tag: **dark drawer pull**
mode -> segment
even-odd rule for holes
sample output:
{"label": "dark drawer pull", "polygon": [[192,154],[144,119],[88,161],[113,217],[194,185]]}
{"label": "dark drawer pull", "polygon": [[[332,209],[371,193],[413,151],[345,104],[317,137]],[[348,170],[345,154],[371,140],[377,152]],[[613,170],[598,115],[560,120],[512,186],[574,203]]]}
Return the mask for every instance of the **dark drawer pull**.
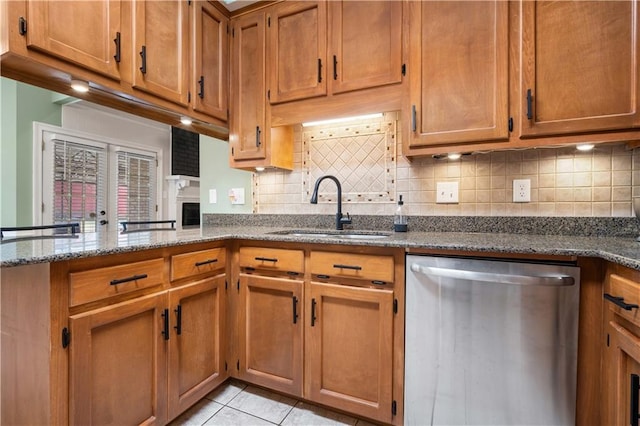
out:
{"label": "dark drawer pull", "polygon": [[257,257],[256,258],[255,256],[255,260],[259,261],[268,262],[274,262],[274,263],[278,261],[278,259],[276,258]]}
{"label": "dark drawer pull", "polygon": [[198,262],[196,262],[195,265],[197,267],[203,266],[209,264],[215,263],[219,260],[217,259],[209,259],[204,261]]}
{"label": "dark drawer pull", "polygon": [[138,274],[140,275],[136,275],[129,277],[121,279],[115,279],[110,282],[110,285],[116,285],[138,280],[147,278],[149,276],[146,274]]}
{"label": "dark drawer pull", "polygon": [[298,298],[294,296],[293,296],[292,300],[293,306],[293,324],[295,324],[297,323],[298,315],[297,310]]}
{"label": "dark drawer pull", "polygon": [[316,302],[315,298],[312,299],[311,308],[311,325],[312,327],[315,326],[316,316]]}
{"label": "dark drawer pull", "polygon": [[333,267],[336,268],[343,269],[358,270],[362,270],[362,267],[358,266],[347,265],[339,264],[334,264]]}
{"label": "dark drawer pull", "polygon": [[626,310],[629,311],[633,309],[638,309],[640,305],[634,304],[629,304],[624,302],[624,298],[622,297],[618,297],[605,293],[603,297],[621,308]]}

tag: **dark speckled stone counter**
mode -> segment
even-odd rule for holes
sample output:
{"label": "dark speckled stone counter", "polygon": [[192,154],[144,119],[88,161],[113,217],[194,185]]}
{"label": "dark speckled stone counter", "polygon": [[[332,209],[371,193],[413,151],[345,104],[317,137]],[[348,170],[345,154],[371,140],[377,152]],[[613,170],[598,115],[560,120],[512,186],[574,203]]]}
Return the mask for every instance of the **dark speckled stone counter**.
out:
{"label": "dark speckled stone counter", "polygon": [[[289,226],[254,226],[250,224],[239,226],[206,224],[199,230],[140,232],[125,234],[83,234],[73,239],[53,239],[3,242],[0,246],[0,266],[7,267],[35,263],[52,262],[70,259],[130,252],[140,250],[209,241],[232,239],[310,243],[325,243],[349,245],[362,245],[390,247],[456,250],[486,252],[559,255],[598,257],[640,270],[640,245],[633,236],[588,236],[542,235],[496,232],[446,232],[412,231],[405,233],[388,232],[388,238],[371,240],[344,239],[329,227],[317,228]],[[292,228],[301,229],[325,230],[329,234],[324,236],[297,236],[278,233]]]}

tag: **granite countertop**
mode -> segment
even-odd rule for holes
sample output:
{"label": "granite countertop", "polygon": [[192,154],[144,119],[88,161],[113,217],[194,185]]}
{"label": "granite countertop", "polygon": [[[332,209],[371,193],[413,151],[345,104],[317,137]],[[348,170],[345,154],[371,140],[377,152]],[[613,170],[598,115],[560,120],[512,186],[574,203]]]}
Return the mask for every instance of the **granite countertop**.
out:
{"label": "granite countertop", "polygon": [[634,237],[624,236],[605,237],[599,236],[535,235],[530,234],[475,232],[436,232],[412,231],[405,233],[384,232],[390,236],[382,239],[344,239],[337,236],[338,232],[327,229],[328,236],[301,236],[281,234],[288,228],[271,226],[220,226],[204,225],[201,229],[178,231],[163,231],[123,233],[91,233],[81,234],[76,238],[37,239],[13,241],[4,240],[0,246],[0,266],[7,267],[36,263],[61,261],[70,259],[105,255],[194,243],[232,239],[352,245],[388,247],[459,250],[467,251],[599,257],[640,271],[640,244]]}

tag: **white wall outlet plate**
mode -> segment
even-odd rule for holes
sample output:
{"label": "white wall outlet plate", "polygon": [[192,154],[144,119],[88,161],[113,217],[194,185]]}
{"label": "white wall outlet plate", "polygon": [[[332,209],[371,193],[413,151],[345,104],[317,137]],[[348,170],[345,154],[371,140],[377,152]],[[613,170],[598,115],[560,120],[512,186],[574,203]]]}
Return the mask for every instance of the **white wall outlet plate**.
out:
{"label": "white wall outlet plate", "polygon": [[241,205],[245,204],[245,193],[244,188],[231,188],[233,189],[229,189],[229,191],[228,195],[232,205],[236,204]]}
{"label": "white wall outlet plate", "polygon": [[513,179],[513,203],[522,203],[531,201],[531,179]]}
{"label": "white wall outlet plate", "polygon": [[216,204],[217,202],[217,190],[215,189],[210,189],[209,192],[209,203],[212,204]]}
{"label": "white wall outlet plate", "polygon": [[459,202],[459,184],[456,180],[455,182],[437,182],[437,192],[436,203],[443,203],[454,204]]}

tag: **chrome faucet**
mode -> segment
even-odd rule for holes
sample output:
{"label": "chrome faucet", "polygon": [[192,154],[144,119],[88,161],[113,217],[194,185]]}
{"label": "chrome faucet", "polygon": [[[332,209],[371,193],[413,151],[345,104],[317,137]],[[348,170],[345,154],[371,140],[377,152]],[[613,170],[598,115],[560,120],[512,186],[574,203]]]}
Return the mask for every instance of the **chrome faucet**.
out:
{"label": "chrome faucet", "polygon": [[349,217],[348,212],[346,218],[343,217],[342,212],[342,190],[341,185],[338,179],[331,175],[326,175],[317,179],[312,196],[310,202],[312,204],[317,204],[318,200],[318,191],[320,183],[325,179],[333,180],[336,184],[337,188],[337,202],[336,225],[336,230],[343,230],[343,224],[352,224],[352,219]]}

